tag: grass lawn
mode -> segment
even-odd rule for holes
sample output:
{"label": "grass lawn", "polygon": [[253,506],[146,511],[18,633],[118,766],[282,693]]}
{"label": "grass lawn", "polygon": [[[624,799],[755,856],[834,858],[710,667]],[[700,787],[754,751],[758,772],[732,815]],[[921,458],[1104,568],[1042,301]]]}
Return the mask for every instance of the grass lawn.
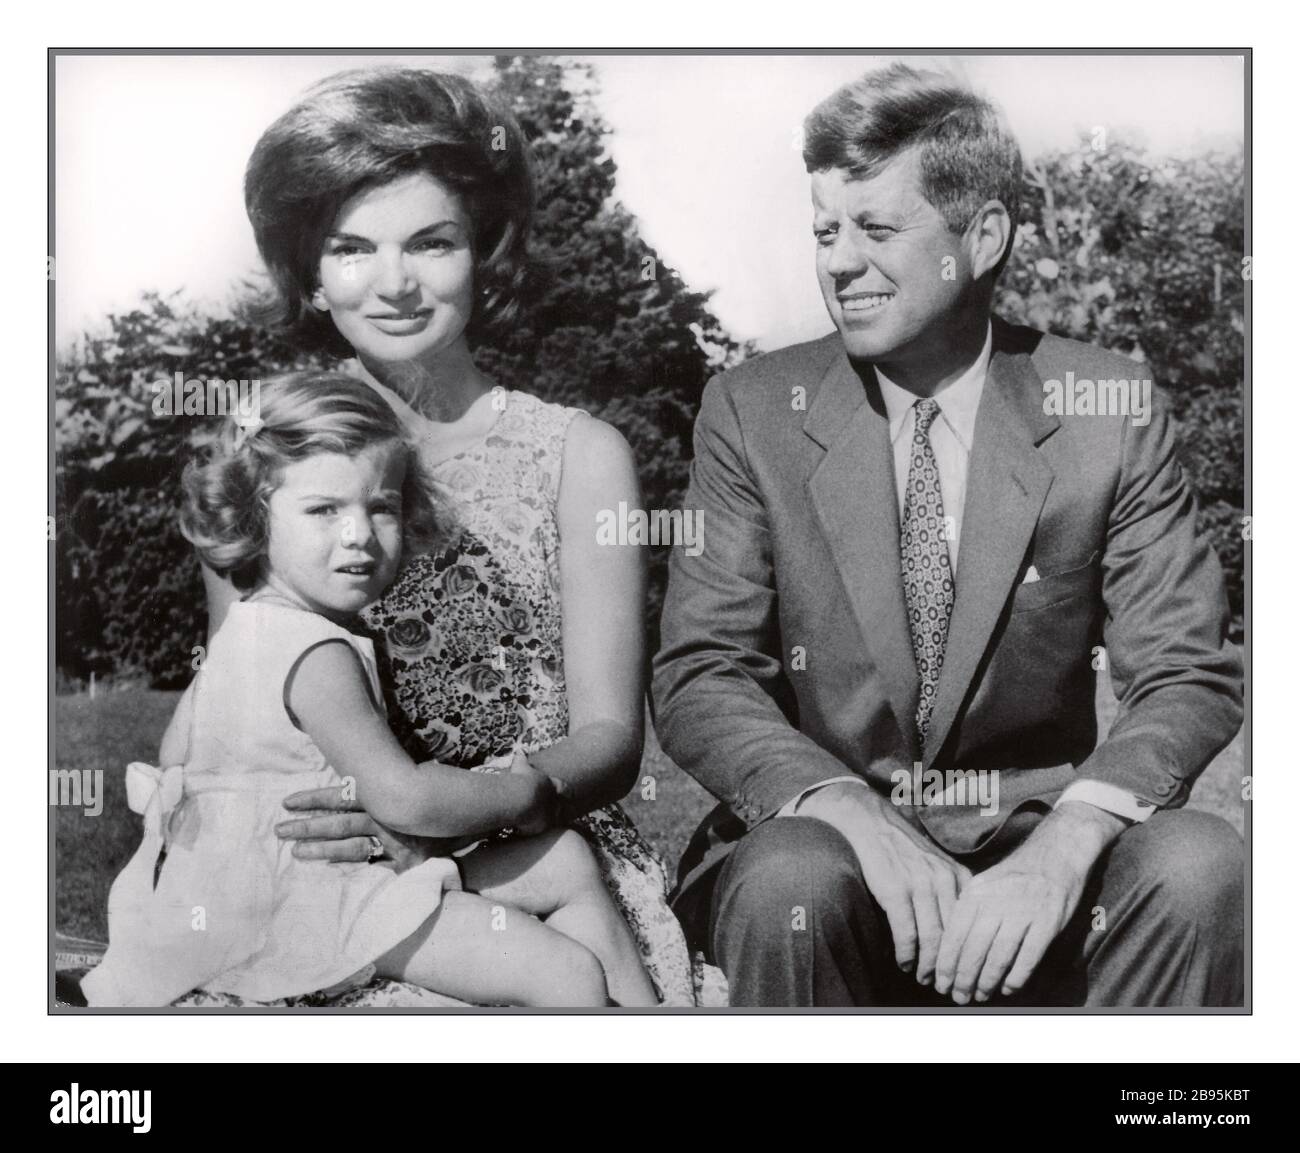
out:
{"label": "grass lawn", "polygon": [[125,765],[133,760],[156,762],[160,740],[180,693],[131,688],[118,691],[100,691],[92,702],[86,694],[56,697],[56,768],[103,770],[103,811],[97,816],[86,815],[81,808],[55,807],[56,862],[56,928],[62,933],[106,941],[106,909],[109,886],[140,843],[140,818],[127,807],[124,782]]}
{"label": "grass lawn", "polygon": [[[158,745],[179,694],[138,688],[100,691],[92,702],[85,693],[56,698],[56,761],[58,769],[102,769],[104,790],[103,812],[92,818],[76,808],[56,807],[56,923],[60,933],[105,940],[108,889],[139,843],[139,818],[127,808],[123,779],[124,766],[132,760],[155,761]],[[649,732],[641,778],[654,777],[654,799],[645,799],[640,783],[623,805],[667,863],[671,876],[693,829],[714,802],[706,791],[669,761]],[[1242,832],[1244,816],[1240,782],[1244,774],[1242,737],[1240,733],[1200,777],[1188,806],[1220,814]],[[1115,703],[1106,683],[1098,691],[1099,718],[1104,732],[1114,717]]]}

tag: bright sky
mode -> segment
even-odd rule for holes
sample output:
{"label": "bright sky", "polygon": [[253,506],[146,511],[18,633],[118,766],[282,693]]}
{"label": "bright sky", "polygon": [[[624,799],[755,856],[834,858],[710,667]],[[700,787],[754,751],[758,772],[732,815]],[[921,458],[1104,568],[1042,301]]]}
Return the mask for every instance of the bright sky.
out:
{"label": "bright sky", "polygon": [[[489,71],[487,57],[246,56],[59,57],[56,63],[56,330],[59,346],[111,310],[129,307],[143,290],[185,288],[192,298],[223,305],[236,279],[257,267],[256,251],[243,208],[241,175],[260,132],[310,83],[334,71],[373,63],[412,63],[481,75]],[[807,111],[838,84],[893,58],[862,56],[611,56],[592,58],[599,72],[599,107],[613,131],[609,145],[619,170],[617,197],[640,218],[643,234],[695,290],[715,290],[712,307],[733,335],[771,349],[830,330],[815,284],[807,181],[798,150],[798,128]],[[1211,144],[1241,147],[1245,74],[1241,57],[1058,57],[972,56],[910,58],[955,69],[1004,106],[1026,154],[1075,142],[1079,132],[1104,127],[1111,138],[1136,129],[1157,153],[1180,154]]]}

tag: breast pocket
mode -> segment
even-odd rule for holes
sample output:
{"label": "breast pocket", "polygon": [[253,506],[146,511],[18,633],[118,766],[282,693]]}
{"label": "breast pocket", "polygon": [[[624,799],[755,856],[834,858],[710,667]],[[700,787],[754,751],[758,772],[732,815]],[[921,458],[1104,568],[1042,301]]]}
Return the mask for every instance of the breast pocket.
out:
{"label": "breast pocket", "polygon": [[1020,584],[1015,593],[1012,604],[1013,613],[1031,612],[1095,593],[1100,583],[1099,553],[1095,552],[1086,564],[1050,574],[1041,574],[1038,580]]}

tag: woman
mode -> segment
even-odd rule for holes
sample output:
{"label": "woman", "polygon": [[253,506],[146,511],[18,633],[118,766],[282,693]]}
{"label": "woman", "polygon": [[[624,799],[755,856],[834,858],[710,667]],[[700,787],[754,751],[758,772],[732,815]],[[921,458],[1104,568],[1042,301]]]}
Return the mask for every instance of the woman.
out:
{"label": "woman", "polygon": [[[640,507],[633,457],[619,432],[583,413],[498,387],[475,366],[470,346],[516,311],[533,196],[527,144],[512,115],[461,78],[408,68],[343,72],[319,84],[263,134],[250,160],[244,191],[258,246],[277,290],[275,321],[306,348],[350,357],[346,367],[385,397],[417,441],[451,525],[441,548],[413,562],[365,616],[379,652],[393,727],[412,756],[473,768],[521,743],[532,764],[561,783],[564,816],[590,840],[665,1004],[694,1004],[695,984],[682,932],[667,905],[663,866],[616,803],[635,783],[643,741],[645,574],[641,550],[596,545],[597,513],[622,501]],[[291,797],[291,807],[332,812],[288,821],[281,834],[296,840],[295,854],[337,861],[367,859],[384,847],[402,867],[454,846],[399,841],[333,790]],[[213,629],[236,594],[211,573],[206,573]],[[373,988],[348,1003],[419,1003],[411,993]]]}

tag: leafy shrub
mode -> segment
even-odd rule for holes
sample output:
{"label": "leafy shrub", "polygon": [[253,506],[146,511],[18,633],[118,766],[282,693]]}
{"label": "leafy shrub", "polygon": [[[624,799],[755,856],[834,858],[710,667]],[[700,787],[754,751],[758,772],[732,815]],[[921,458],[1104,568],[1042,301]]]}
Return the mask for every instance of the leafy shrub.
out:
{"label": "leafy shrub", "polygon": [[1114,143],[1102,152],[1088,146],[1046,157],[1028,169],[1015,255],[1003,276],[997,310],[1009,319],[1130,355],[1150,366],[1153,381],[1168,393],[1179,425],[1180,456],[1199,499],[1199,526],[1209,534],[1225,570],[1236,638],[1241,638],[1243,606],[1244,405],[1244,189],[1242,156],[1213,154],[1178,160],[1151,161],[1137,145]]}
{"label": "leafy shrub", "polygon": [[203,642],[206,630],[204,598],[197,562],[178,530],[176,516],[184,448],[203,418],[155,415],[153,383],[181,372],[184,379],[256,380],[301,363],[289,348],[235,320],[209,318],[156,294],[147,294],[135,310],[109,316],[105,331],[84,336],[56,372],[56,661],[66,675],[83,680],[91,673],[142,674],[159,687],[176,687],[191,678],[192,647]]}

